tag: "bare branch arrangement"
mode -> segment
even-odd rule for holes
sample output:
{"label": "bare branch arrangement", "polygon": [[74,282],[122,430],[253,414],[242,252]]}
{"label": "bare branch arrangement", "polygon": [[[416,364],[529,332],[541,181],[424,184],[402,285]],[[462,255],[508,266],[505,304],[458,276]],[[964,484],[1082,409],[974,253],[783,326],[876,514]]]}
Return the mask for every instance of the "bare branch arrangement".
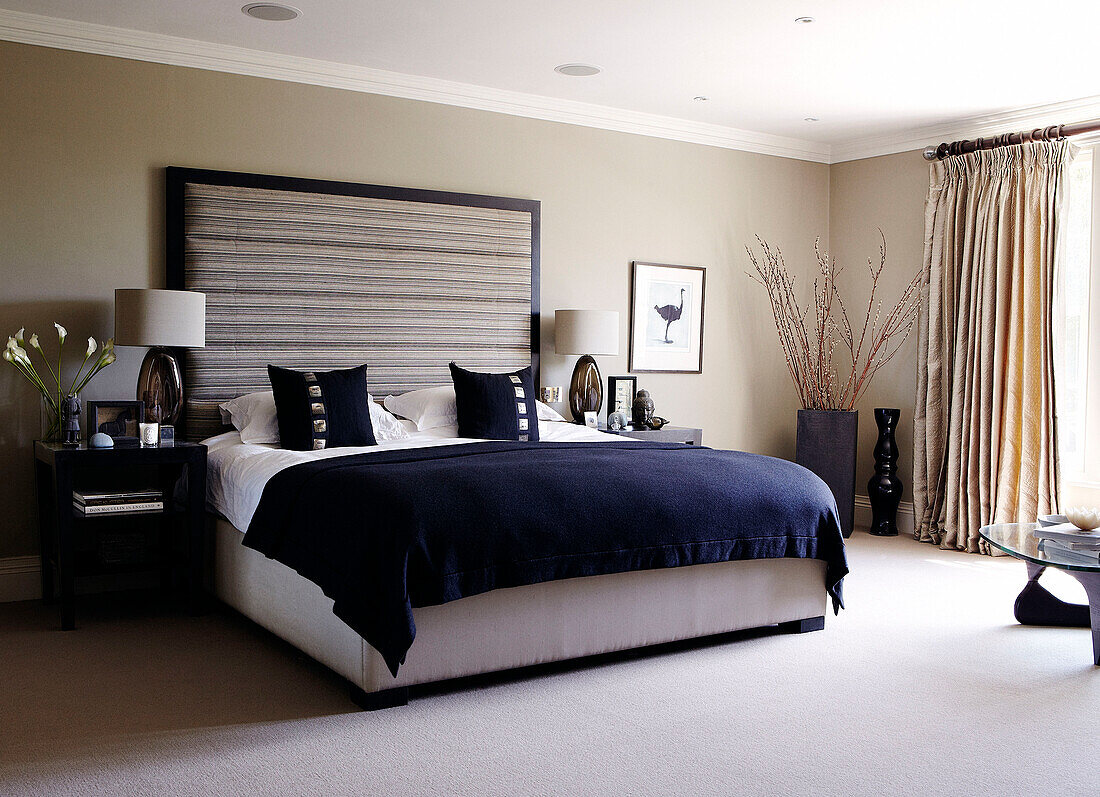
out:
{"label": "bare branch arrangement", "polygon": [[[922,269],[913,277],[891,309],[884,314],[882,302],[878,297],[879,282],[887,257],[886,239],[879,229],[881,240],[878,265],[868,259],[871,287],[865,319],[857,335],[837,286],[837,277],[842,271],[815,240],[818,274],[813,283],[813,319],[808,323],[811,308],[799,305],[795,289],[795,279],[787,269],[781,252],[757,237],[761,252],[759,259],[751,248],[745,247],[756,274],[747,274],[767,290],[787,367],[805,409],[851,411],[867,389],[873,377],[900,349],[916,324],[921,301]],[[843,346],[851,361],[850,373],[845,362],[843,377],[834,361],[834,351],[839,344]]]}

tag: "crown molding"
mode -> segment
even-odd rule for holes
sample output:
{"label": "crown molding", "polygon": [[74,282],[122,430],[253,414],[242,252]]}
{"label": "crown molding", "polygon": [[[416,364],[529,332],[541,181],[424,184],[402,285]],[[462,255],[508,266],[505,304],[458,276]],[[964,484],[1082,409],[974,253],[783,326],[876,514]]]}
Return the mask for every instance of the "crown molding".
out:
{"label": "crown molding", "polygon": [[831,150],[827,144],[591,104],[296,56],[283,55],[233,46],[0,9],[0,40],[307,84],[437,103],[524,117],[828,164]]}
{"label": "crown molding", "polygon": [[[927,146],[964,139],[972,139],[1009,132],[1017,132],[1055,124],[1066,124],[1100,117],[1100,95],[1073,100],[1029,107],[986,115],[975,116],[940,124],[911,129],[888,135],[864,137],[832,145],[830,164],[923,149]],[[1100,135],[1074,137],[1076,143],[1087,144],[1100,139]]]}
{"label": "crown molding", "polygon": [[[961,119],[887,134],[859,137],[832,144],[770,134],[587,103],[301,57],[15,11],[0,9],[0,40],[178,66],[210,70],[443,104],[517,116],[826,164],[830,164],[916,150],[945,141],[986,136],[1100,116],[1100,95],[1080,99]],[[1100,134],[1074,140],[1084,144],[1100,141]]]}

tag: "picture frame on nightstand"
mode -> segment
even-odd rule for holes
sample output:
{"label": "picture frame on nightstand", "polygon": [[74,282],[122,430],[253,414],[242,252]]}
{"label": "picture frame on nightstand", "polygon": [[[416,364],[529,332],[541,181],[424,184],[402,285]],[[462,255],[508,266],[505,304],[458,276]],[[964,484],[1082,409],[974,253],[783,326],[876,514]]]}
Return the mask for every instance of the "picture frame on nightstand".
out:
{"label": "picture frame on nightstand", "polygon": [[615,412],[622,412],[627,418],[631,418],[632,406],[637,390],[637,376],[608,376],[607,381],[607,415],[608,419]]}
{"label": "picture frame on nightstand", "polygon": [[88,425],[87,437],[99,432],[110,435],[116,447],[136,447],[140,445],[139,424],[144,422],[144,402],[137,400],[91,400],[87,402]]}

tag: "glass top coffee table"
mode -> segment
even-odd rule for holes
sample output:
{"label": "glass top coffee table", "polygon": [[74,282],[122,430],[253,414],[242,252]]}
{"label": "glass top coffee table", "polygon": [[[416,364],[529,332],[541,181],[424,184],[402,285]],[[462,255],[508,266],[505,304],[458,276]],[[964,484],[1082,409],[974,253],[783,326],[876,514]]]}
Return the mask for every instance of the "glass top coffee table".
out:
{"label": "glass top coffee table", "polygon": [[[1039,527],[1038,523],[990,524],[979,529],[980,536],[997,548],[1025,562],[1028,574],[1028,582],[1016,600],[1014,611],[1017,620],[1023,624],[1072,627],[1091,627],[1094,664],[1100,665],[1100,560],[1094,563],[1067,556],[1056,550],[1048,552],[1032,531]],[[1048,566],[1067,571],[1079,581],[1085,589],[1089,602],[1088,606],[1064,603],[1039,585],[1037,581]]]}

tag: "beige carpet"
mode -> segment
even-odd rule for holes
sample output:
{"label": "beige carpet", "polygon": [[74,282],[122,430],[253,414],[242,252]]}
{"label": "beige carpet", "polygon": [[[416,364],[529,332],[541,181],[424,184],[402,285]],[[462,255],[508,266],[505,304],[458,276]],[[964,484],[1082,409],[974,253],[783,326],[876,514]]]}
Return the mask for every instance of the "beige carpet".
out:
{"label": "beige carpet", "polygon": [[[818,633],[796,636],[764,636],[426,695],[399,709],[368,714],[352,709],[340,680],[245,621],[223,612],[195,619],[104,602],[81,615],[79,631],[61,634],[54,614],[35,604],[0,604],[0,795],[121,794],[747,794],[818,795],[859,794],[1098,794],[1094,762],[1100,740],[1100,668],[1093,668],[1088,630],[1021,628],[1011,618],[1012,601],[1025,579],[1022,563],[944,552],[903,539],[876,539],[857,532],[850,545],[849,609]],[[1062,595],[1083,600],[1083,591],[1062,573],[1044,576]]]}

